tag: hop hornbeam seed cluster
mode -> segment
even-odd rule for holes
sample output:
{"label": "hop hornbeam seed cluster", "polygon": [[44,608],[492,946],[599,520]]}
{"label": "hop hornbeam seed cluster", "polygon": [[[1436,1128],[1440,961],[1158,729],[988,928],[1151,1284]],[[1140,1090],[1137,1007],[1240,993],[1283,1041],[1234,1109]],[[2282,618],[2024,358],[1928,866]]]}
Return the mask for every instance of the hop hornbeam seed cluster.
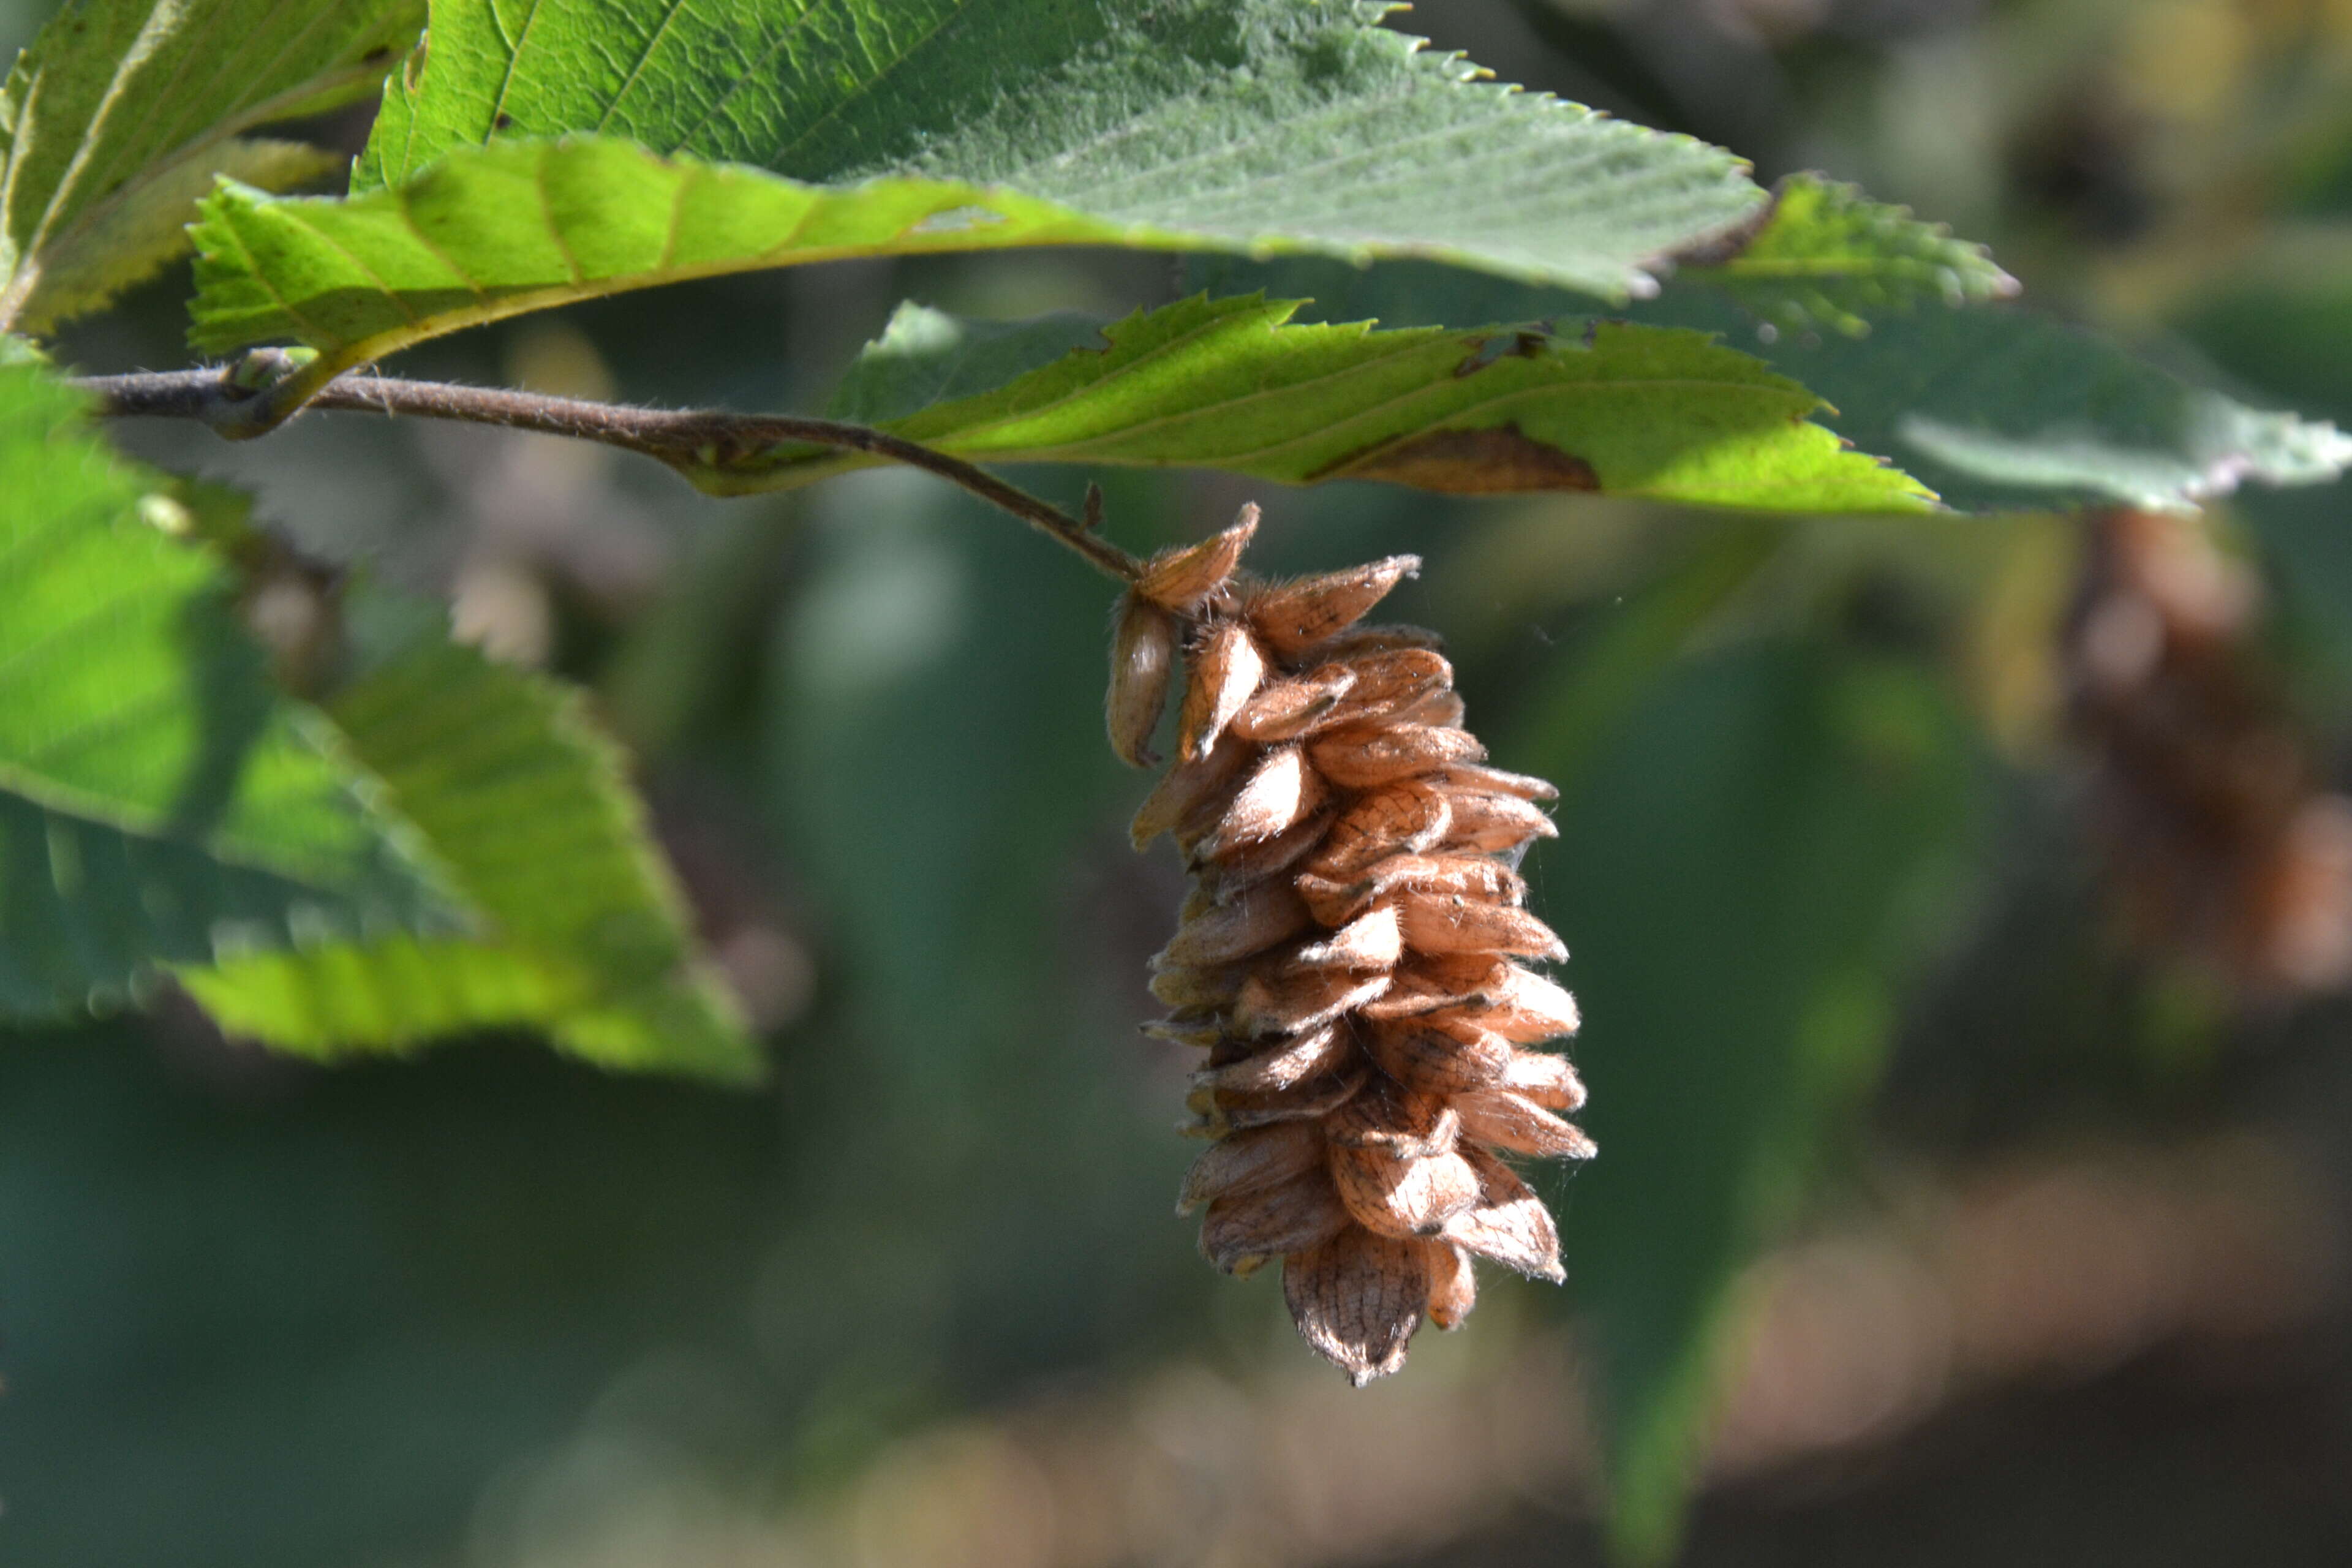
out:
{"label": "hop hornbeam seed cluster", "polygon": [[1287,1305],[1303,1337],[1360,1384],[1399,1369],[1422,1319],[1453,1329],[1474,1305],[1474,1256],[1556,1282],[1563,1277],[1552,1215],[1500,1156],[1589,1158],[1593,1145],[1559,1113],[1580,1107],[1585,1091],[1565,1057],[1528,1048],[1574,1033],[1578,1016],[1570,994],[1527,964],[1567,956],[1556,935],[1526,908],[1517,862],[1531,841],[1556,831],[1539,804],[1556,795],[1544,782],[1487,768],[1432,633],[1359,622],[1419,561],[1407,555],[1291,583],[1259,583],[1235,574],[1258,517],[1250,506],[1230,531],[1153,560],[1121,603],[1113,646],[1107,725],[1116,751],[1140,767],[1182,660],[1178,758],[1139,811],[1132,832],[1138,847],[1172,832],[1192,875],[1176,935],[1154,961],[1153,994],[1173,1011],[1150,1031],[1207,1052],[1189,1105],[1210,1144],[1186,1176],[1179,1213],[1204,1207],[1199,1243],[1213,1265],[1238,1276],[1280,1258]]}
{"label": "hop hornbeam seed cluster", "polygon": [[2116,507],[2091,516],[2084,570],[2065,631],[2064,661],[2072,726],[2095,757],[2095,830],[2125,935],[2142,948],[2175,951],[2204,963],[2248,999],[2310,994],[2352,983],[2352,801],[2328,788],[2309,741],[2294,720],[2279,670],[2262,651],[2257,621],[2261,595],[2253,576],[2217,550],[2201,520]]}

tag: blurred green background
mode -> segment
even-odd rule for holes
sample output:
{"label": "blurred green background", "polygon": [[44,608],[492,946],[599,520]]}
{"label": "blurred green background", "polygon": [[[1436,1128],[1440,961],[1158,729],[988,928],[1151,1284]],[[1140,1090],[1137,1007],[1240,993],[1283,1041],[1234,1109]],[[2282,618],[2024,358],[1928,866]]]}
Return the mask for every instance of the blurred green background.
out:
{"label": "blurred green background", "polygon": [[[1769,521],[1575,498],[1462,502],[1360,486],[1257,495],[1220,476],[1104,476],[1112,533],[1132,550],[1202,534],[1253,495],[1269,510],[1254,565],[1307,571],[1412,549],[1429,560],[1392,608],[1446,634],[1475,726],[1503,765],[1559,781],[1561,835],[1527,869],[1572,952],[1599,1162],[1541,1182],[1562,1217],[1570,1288],[1494,1279],[1465,1333],[1424,1337],[1402,1378],[1353,1394],[1294,1342],[1274,1281],[1213,1276],[1170,1205],[1192,1147],[1174,1134],[1188,1061],[1135,1032],[1181,887],[1171,854],[1132,854],[1123,825],[1148,784],[1111,761],[1097,720],[1108,595],[1079,563],[921,475],[869,473],[788,498],[721,504],[613,453],[494,432],[317,416],[246,448],[173,427],[121,432],[142,456],[254,488],[264,515],[317,553],[449,598],[468,636],[586,683],[631,747],[710,942],[773,1043],[773,1083],[750,1096],[603,1077],[509,1038],[327,1072],[222,1042],[190,1008],[5,1041],[0,1083],[0,1561],[29,1567],[405,1568],[1589,1563],[1604,1555],[1594,1400],[1612,1402],[1622,1544],[1667,1551],[1680,1481],[1703,1487],[1682,1554],[1698,1564],[2339,1563],[2351,1559],[2352,1016],[2337,997],[2230,997],[2190,962],[2118,942],[2087,844],[2086,754],[2060,704],[2059,628],[2080,548],[2067,519]],[[1435,0],[1395,21],[1521,82],[1733,146],[1767,177],[1817,167],[1989,242],[2036,305],[2112,331],[2253,401],[2352,424],[2352,5],[2344,0]],[[806,268],[622,298],[418,350],[404,370],[657,403],[810,408],[901,298],[993,318],[1131,307],[1299,276],[1081,251]],[[2352,500],[2342,488],[2237,497],[2211,515],[2269,591],[2253,645],[2329,778],[2352,725]],[[184,268],[65,343],[91,372],[179,364]],[[26,38],[49,7],[13,0],[0,38]],[[1087,474],[1015,476],[1074,505]]]}

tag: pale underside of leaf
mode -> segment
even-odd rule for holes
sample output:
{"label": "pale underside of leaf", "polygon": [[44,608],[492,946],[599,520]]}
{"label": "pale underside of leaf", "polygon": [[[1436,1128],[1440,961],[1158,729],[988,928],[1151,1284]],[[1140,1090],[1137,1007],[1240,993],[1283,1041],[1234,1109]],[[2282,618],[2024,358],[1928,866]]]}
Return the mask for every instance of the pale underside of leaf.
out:
{"label": "pale underside of leaf", "polygon": [[496,1031],[541,1033],[568,1053],[613,1070],[679,1072],[734,1082],[756,1077],[758,1061],[747,1050],[733,1007],[714,976],[694,967],[632,987],[615,987],[575,963],[517,945],[458,938],[430,941],[395,934],[365,943],[337,943],[294,952],[253,951],[207,964],[181,964],[173,974],[226,1033],[287,1052],[331,1062],[373,1055],[405,1055],[470,1035]]}
{"label": "pale underside of leaf", "polygon": [[221,143],[205,158],[179,161],[144,179],[121,200],[100,205],[46,249],[13,323],[16,330],[37,336],[94,309],[160,270],[189,248],[185,228],[221,175],[271,192],[313,183],[341,168],[342,157],[309,144],[249,137]]}
{"label": "pale underside of leaf", "polygon": [[1644,288],[1650,261],[1740,224],[1764,201],[1730,154],[1480,79],[1476,68],[1375,24],[1387,6],[1345,0],[536,0],[526,11],[484,0],[436,0],[432,52],[416,79],[394,82],[353,188],[412,180],[446,153],[504,135],[620,134],[644,145],[830,184],[898,174],[1009,189],[1087,216],[1097,235],[1181,233],[1212,247],[1281,243],[1330,253],[1420,253],[1618,297]]}
{"label": "pale underside of leaf", "polygon": [[[1956,309],[1925,303],[1873,311],[1866,334],[1780,329],[1695,279],[1623,309],[1632,322],[1716,333],[1824,397],[1820,420],[1861,450],[1903,465],[1957,510],[1988,513],[2116,502],[2168,510],[2187,510],[2250,480],[2276,485],[2326,483],[2352,468],[2352,438],[2327,423],[2249,406],[2096,334],[2027,310],[1985,303]],[[1223,290],[1270,287],[1315,298],[1309,314],[1327,321],[1374,316],[1402,322],[1452,324],[1561,317],[1585,309],[1572,295],[1405,261],[1349,269],[1306,258],[1263,264],[1207,257],[1192,265],[1194,280]]]}
{"label": "pale underside of leaf", "polygon": [[[371,90],[424,21],[421,0],[74,0],[19,58],[0,99],[0,137],[7,154],[0,184],[0,235],[7,282],[0,291],[0,326],[45,327],[103,299],[89,270],[103,249],[123,282],[152,271],[165,213],[184,223],[190,205],[215,172],[241,173],[261,184],[291,184],[289,155],[263,156],[236,142],[250,127],[315,112]],[[142,238],[145,258],[136,268],[117,261],[111,248],[131,234]]]}

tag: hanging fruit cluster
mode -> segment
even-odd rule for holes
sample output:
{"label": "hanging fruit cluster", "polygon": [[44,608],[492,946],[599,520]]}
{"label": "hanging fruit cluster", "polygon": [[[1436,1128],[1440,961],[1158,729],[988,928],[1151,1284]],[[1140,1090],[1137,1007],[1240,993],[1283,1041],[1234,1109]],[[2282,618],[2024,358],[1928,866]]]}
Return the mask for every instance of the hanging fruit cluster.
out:
{"label": "hanging fruit cluster", "polygon": [[1544,782],[1487,768],[1433,635],[1413,627],[1361,626],[1364,615],[1419,563],[1408,555],[1291,583],[1260,583],[1236,573],[1258,518],[1254,506],[1225,533],[1151,561],[1120,605],[1107,718],[1114,749],[1141,766],[1181,662],[1183,678],[1176,760],[1135,818],[1137,847],[1172,832],[1192,878],[1175,937],[1154,961],[1153,994],[1173,1010],[1153,1031],[1207,1053],[1190,1106],[1210,1144],[1185,1179],[1181,1209],[1202,1208],[1202,1251],[1220,1268],[1240,1275],[1279,1258],[1289,1310],[1306,1340],[1360,1384],[1400,1368],[1421,1320],[1454,1328],[1475,1302],[1472,1258],[1483,1257],[1535,1278],[1563,1278],[1552,1216],[1503,1156],[1589,1158],[1592,1144],[1559,1113],[1579,1108],[1585,1093],[1566,1057],[1534,1048],[1576,1030],[1570,994],[1529,965],[1567,956],[1555,933],[1526,909],[1517,863],[1528,844],[1555,831],[1540,805],[1555,794]]}

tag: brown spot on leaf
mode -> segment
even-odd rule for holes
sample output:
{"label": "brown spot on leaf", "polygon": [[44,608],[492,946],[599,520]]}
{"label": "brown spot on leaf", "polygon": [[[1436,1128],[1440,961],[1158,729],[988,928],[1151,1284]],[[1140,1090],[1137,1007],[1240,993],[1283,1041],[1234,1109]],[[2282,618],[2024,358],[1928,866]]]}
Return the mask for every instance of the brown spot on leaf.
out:
{"label": "brown spot on leaf", "polygon": [[1457,365],[1453,374],[1456,379],[1465,378],[1506,357],[1539,358],[1549,338],[1548,331],[1531,328],[1471,340],[1474,351]]}
{"label": "brown spot on leaf", "polygon": [[1380,447],[1343,459],[1311,477],[1316,479],[1345,478],[1383,480],[1445,493],[1487,494],[1555,490],[1595,492],[1602,489],[1598,475],[1587,460],[1524,435],[1514,424],[1484,428],[1438,430]]}
{"label": "brown spot on leaf", "polygon": [[1707,268],[1725,266],[1741,256],[1767,228],[1778,212],[1790,182],[1785,177],[1772,186],[1766,200],[1738,220],[1710,236],[1706,236],[1654,259],[1649,266]]}

